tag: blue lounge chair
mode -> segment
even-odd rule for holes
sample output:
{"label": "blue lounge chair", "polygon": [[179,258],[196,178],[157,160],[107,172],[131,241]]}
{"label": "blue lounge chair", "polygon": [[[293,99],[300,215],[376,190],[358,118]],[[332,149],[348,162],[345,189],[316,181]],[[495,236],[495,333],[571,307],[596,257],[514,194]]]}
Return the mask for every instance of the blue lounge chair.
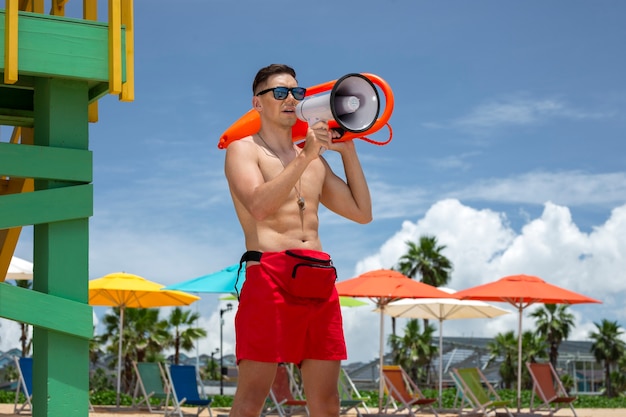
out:
{"label": "blue lounge chair", "polygon": [[170,416],[176,414],[180,417],[184,416],[182,405],[197,406],[197,411],[196,416],[199,416],[202,410],[207,409],[211,417],[212,415],[210,405],[213,398],[203,398],[199,395],[198,388],[198,380],[195,367],[190,365],[169,365],[165,367],[169,384],[169,395],[166,404],[171,400],[173,405],[172,409],[166,406],[165,415]]}
{"label": "blue lounge chair", "polygon": [[[32,395],[33,371],[33,362],[32,358],[20,357],[14,357],[15,363],[19,378],[16,389],[14,409],[14,414],[19,414],[22,412],[27,412],[32,413],[32,401],[31,403]],[[20,392],[22,392],[25,398],[24,402],[18,405],[20,397]]]}

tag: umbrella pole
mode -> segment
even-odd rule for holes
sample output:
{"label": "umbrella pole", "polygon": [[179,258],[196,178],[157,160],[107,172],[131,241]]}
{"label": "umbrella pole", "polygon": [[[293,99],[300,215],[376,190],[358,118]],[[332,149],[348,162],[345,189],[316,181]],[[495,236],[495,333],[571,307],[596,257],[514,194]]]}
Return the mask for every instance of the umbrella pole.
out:
{"label": "umbrella pole", "polygon": [[522,323],[523,305],[524,304],[520,303],[519,308],[518,334],[518,378],[517,385],[517,411],[519,415],[521,406],[521,396],[522,364]]}
{"label": "umbrella pole", "polygon": [[379,357],[379,399],[378,403],[379,409],[379,414],[383,414],[384,380],[383,367],[384,359],[383,361],[384,347],[384,309],[385,305],[381,303],[380,310],[380,327],[379,344],[380,348]]}
{"label": "umbrella pole", "polygon": [[116,407],[120,407],[121,373],[122,349],[122,337],[123,329],[124,307],[120,305],[120,321],[119,325],[118,348],[118,363],[117,382],[116,403]]}
{"label": "umbrella pole", "polygon": [[440,318],[439,335],[439,408],[442,409],[442,387],[443,367],[443,339],[442,332],[443,320],[444,319]]}

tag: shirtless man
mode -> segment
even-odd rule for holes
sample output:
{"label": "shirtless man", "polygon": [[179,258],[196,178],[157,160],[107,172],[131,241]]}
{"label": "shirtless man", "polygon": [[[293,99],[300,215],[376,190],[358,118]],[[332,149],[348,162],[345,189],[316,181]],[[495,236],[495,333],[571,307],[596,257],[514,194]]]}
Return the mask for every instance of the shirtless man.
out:
{"label": "shirtless man", "polygon": [[[318,122],[309,127],[303,149],[293,144],[292,127],[297,121],[295,111],[297,103],[304,98],[305,90],[298,86],[295,71],[287,65],[274,64],[259,70],[253,83],[252,106],[260,113],[261,128],[258,133],[231,143],[226,150],[225,171],[235,209],[244,232],[246,251],[241,261],[246,261],[246,276],[235,321],[236,331],[236,352],[239,373],[238,382],[230,417],[258,417],[273,382],[278,362],[296,363],[300,366],[310,417],[335,417],[339,415],[339,399],[337,387],[341,361],[347,358],[338,296],[334,284],[336,277],[330,256],[323,252],[318,233],[318,208],[321,203],[330,210],[358,223],[365,224],[372,220],[371,197],[353,141],[332,142],[339,135],[324,122]],[[346,181],[335,174],[321,155],[326,150],[339,152],[342,158]],[[301,288],[289,288],[296,281]]]}

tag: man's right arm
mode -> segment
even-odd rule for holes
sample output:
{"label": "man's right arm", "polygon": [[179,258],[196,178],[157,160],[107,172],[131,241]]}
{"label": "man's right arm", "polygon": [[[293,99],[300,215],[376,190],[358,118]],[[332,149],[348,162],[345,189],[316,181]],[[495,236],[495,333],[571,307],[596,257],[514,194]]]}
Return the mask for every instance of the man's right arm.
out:
{"label": "man's right arm", "polygon": [[268,181],[265,180],[264,173],[261,171],[257,145],[251,140],[243,139],[231,143],[226,150],[225,172],[231,191],[237,199],[257,221],[261,221],[278,211],[290,194],[293,188],[305,169],[309,162],[302,157],[297,157],[292,161],[281,171]]}

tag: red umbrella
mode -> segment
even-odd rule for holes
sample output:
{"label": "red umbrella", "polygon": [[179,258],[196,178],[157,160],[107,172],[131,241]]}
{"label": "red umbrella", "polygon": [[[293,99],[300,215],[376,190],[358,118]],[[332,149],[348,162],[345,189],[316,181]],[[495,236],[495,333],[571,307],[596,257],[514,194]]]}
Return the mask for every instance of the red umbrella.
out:
{"label": "red umbrella", "polygon": [[337,283],[336,286],[339,296],[366,297],[375,302],[380,312],[380,321],[379,388],[379,412],[382,412],[382,407],[384,391],[383,384],[383,372],[384,322],[383,318],[385,307],[392,301],[405,298],[451,298],[451,295],[432,286],[412,279],[396,271],[383,269],[368,272],[351,279]]}
{"label": "red umbrella", "polygon": [[551,284],[535,276],[523,275],[514,275],[505,277],[493,282],[473,287],[454,294],[459,299],[466,299],[486,301],[507,302],[516,307],[519,311],[518,334],[518,360],[517,405],[519,413],[521,405],[521,374],[522,366],[521,362],[522,344],[522,322],[523,310],[534,303],[555,304],[601,303],[602,302]]}

